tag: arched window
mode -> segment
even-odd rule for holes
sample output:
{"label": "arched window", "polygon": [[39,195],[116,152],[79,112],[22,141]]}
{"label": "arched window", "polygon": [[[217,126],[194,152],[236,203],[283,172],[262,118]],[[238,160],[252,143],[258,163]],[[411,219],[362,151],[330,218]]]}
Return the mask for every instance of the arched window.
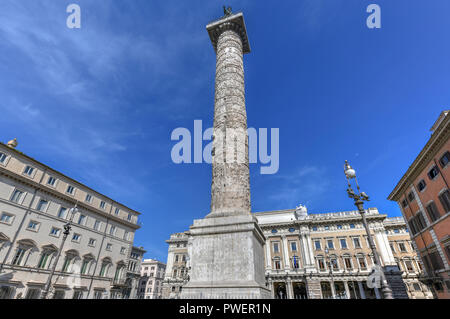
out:
{"label": "arched window", "polygon": [[319,256],[316,257],[317,261],[317,266],[318,264],[319,271],[325,271],[326,269],[326,267],[324,257],[319,255]]}
{"label": "arched window", "polygon": [[111,259],[108,257],[106,257],[102,259],[102,262],[100,271],[99,276],[102,277],[107,277],[108,275],[109,269],[112,263]]}
{"label": "arched window", "polygon": [[50,265],[55,253],[58,251],[57,247],[51,244],[42,247],[42,252],[38,263],[37,268],[44,269],[48,269]]}
{"label": "arched window", "polygon": [[79,255],[78,251],[73,249],[67,251],[66,254],[63,265],[62,270],[62,272],[72,272],[72,268],[74,263],[76,259]]}
{"label": "arched window", "polygon": [[88,253],[83,256],[82,266],[81,267],[80,274],[88,274],[90,271],[90,267],[95,258],[94,257],[91,253]]}
{"label": "arched window", "polygon": [[353,269],[353,264],[351,255],[347,254],[346,254],[341,258],[343,258],[345,269],[350,271],[351,270]]}
{"label": "arched window", "polygon": [[14,265],[21,266],[25,266],[28,258],[33,249],[37,249],[37,245],[36,244],[33,240],[29,239],[22,239],[24,240],[20,240],[16,243],[18,243],[16,251],[13,257],[12,264]]}

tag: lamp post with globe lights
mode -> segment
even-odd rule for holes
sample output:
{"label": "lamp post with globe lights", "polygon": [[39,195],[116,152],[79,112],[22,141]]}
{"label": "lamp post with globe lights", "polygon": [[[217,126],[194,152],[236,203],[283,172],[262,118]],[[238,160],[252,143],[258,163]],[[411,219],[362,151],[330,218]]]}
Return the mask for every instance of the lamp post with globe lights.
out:
{"label": "lamp post with globe lights", "polygon": [[70,209],[69,214],[70,214],[70,218],[68,222],[63,226],[64,228],[63,237],[54,263],[50,274],[47,280],[43,293],[41,297],[42,299],[46,299],[50,289],[51,283],[53,277],[63,248],[66,240],[71,230],[71,223],[73,219],[74,215],[78,212],[77,204],[74,207]]}
{"label": "lamp post with globe lights", "polygon": [[[354,203],[361,215],[363,224],[366,231],[370,248],[374,257],[374,262],[377,267],[382,270],[380,271],[381,281],[381,290],[385,299],[393,299],[392,291],[389,287],[383,270],[381,266],[381,261],[377,251],[366,220],[364,206],[363,208],[364,201],[369,201],[369,196],[365,192],[361,192],[356,176],[356,172],[350,165],[346,159],[344,166],[344,171],[348,184],[347,192],[349,197],[353,199]],[[357,193],[352,189],[351,180],[354,180],[356,185]]]}

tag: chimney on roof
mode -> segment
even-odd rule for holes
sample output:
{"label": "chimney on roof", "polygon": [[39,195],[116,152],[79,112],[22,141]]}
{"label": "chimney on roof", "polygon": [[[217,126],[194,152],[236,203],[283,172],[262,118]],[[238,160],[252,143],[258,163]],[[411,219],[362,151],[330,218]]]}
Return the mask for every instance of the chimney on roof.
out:
{"label": "chimney on roof", "polygon": [[7,146],[11,148],[16,148],[18,144],[17,139],[18,138],[14,138],[13,140],[8,141]]}

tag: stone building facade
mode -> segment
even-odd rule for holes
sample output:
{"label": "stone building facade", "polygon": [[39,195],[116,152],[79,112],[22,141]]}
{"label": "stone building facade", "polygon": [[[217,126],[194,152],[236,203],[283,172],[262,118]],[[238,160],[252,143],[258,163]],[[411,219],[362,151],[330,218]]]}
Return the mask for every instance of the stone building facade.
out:
{"label": "stone building facade", "polygon": [[138,291],[141,275],[141,265],[143,257],[146,252],[142,247],[137,247],[133,246],[131,252],[129,259],[127,268],[125,284],[123,290],[123,299],[138,299]]}
{"label": "stone building facade", "polygon": [[169,244],[168,250],[167,265],[163,283],[162,298],[165,299],[177,299],[182,291],[182,287],[187,283],[188,279],[188,240],[189,236],[187,231],[183,233],[176,233],[171,235],[169,240],[165,242]]}
{"label": "stone building facade", "polygon": [[418,252],[427,277],[427,281],[432,288],[436,298],[450,299],[450,192],[449,188],[450,178],[450,111],[443,111],[432,127],[432,134],[429,140],[388,197],[388,199],[397,202],[409,229],[415,246]]}
{"label": "stone building facade", "polygon": [[[308,214],[303,206],[296,209],[254,213],[266,237],[265,248],[265,265],[266,285],[271,291],[273,298],[306,299],[343,298],[360,299],[381,298],[381,291],[369,287],[367,282],[373,263],[373,259],[359,212],[355,211],[319,214]],[[391,269],[400,269],[403,282],[406,286],[408,297],[413,299],[432,298],[432,294],[427,285],[422,282],[422,269],[415,252],[412,248],[409,234],[402,218],[388,218],[375,208],[367,209],[367,219],[383,264]],[[189,232],[173,234],[167,242],[169,246],[166,276],[164,280],[163,298],[178,298],[183,286],[189,279]]]}
{"label": "stone building facade", "polygon": [[162,299],[163,281],[165,275],[166,265],[158,260],[152,259],[146,259],[142,261],[140,273],[141,276],[138,289],[138,299]]}
{"label": "stone building facade", "polygon": [[[135,231],[140,228],[138,221],[139,213],[30,157],[10,146],[0,143],[0,298],[41,298],[52,268],[61,246],[65,224],[72,220],[71,230],[61,251],[47,298],[98,298],[124,298],[124,290],[127,286],[127,269],[132,250]],[[72,209],[76,204],[77,210]]]}

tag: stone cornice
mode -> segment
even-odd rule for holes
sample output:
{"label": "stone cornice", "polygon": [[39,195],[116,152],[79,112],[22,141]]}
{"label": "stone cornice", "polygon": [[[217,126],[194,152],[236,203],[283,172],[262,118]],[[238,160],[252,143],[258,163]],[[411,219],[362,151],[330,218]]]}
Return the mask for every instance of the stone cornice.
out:
{"label": "stone cornice", "polygon": [[42,193],[45,193],[65,201],[73,204],[74,206],[76,203],[78,207],[86,211],[89,211],[96,214],[119,223],[120,224],[125,225],[131,228],[136,230],[140,228],[140,226],[117,217],[99,209],[97,209],[91,206],[78,201],[72,197],[64,194],[44,185],[27,178],[19,175],[8,170],[0,166],[0,174],[15,180],[28,186],[36,189]]}
{"label": "stone cornice", "polygon": [[242,41],[243,51],[244,54],[250,52],[250,47],[247,35],[246,28],[242,12],[239,12],[228,17],[224,17],[210,23],[206,27],[211,41],[214,48],[215,52],[217,52],[217,42],[219,37],[224,31],[231,30],[237,33],[240,37]]}
{"label": "stone cornice", "polygon": [[398,201],[400,197],[426,167],[439,150],[447,141],[450,137],[450,116],[446,116],[446,117],[438,127],[424,147],[411,165],[406,172],[402,177],[395,187],[393,191],[389,194],[388,199],[394,201]]}
{"label": "stone cornice", "polygon": [[[78,181],[77,181],[70,177],[50,167],[27,155],[26,154],[15,149],[11,148],[4,144],[0,142],[0,149],[4,148],[6,152],[10,152],[16,155],[21,156],[31,161],[38,166],[40,166],[43,171],[47,170],[49,172],[55,173],[70,181],[76,185],[80,186],[88,190],[93,193],[98,195],[108,200],[112,203],[115,203],[138,215],[141,215],[141,213],[132,209],[125,205],[112,199],[106,195],[102,194],[95,190]],[[9,170],[3,169],[6,171],[10,172]],[[0,172],[2,168],[0,165]]]}

